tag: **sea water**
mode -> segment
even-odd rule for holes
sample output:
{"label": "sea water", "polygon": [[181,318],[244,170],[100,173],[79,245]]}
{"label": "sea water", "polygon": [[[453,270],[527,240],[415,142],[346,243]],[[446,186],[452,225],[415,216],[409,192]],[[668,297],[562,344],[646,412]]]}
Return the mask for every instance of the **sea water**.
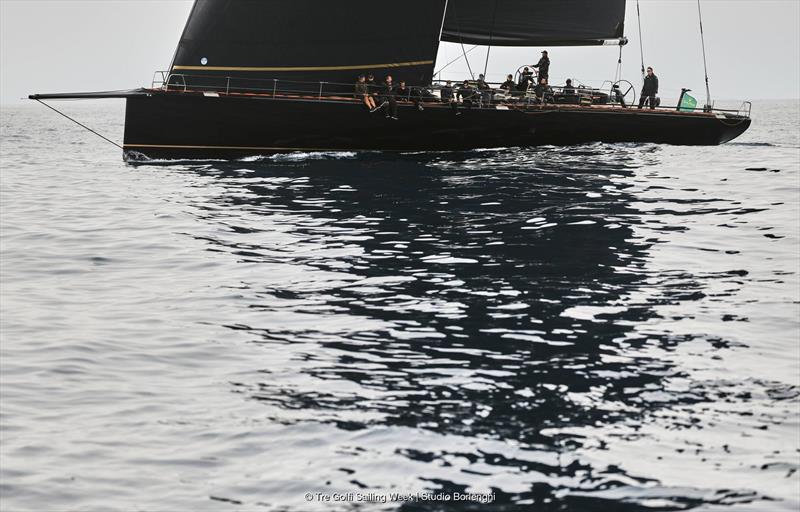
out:
{"label": "sea water", "polygon": [[[731,143],[716,147],[682,147],[652,144],[610,144],[418,154],[301,153],[228,162],[122,162],[120,150],[37,104],[3,107],[0,188],[0,350],[0,501],[6,511],[359,510],[714,510],[796,510],[800,504],[800,232],[800,105],[791,101],[754,103],[752,129]],[[58,103],[58,107],[118,142],[122,139],[123,102]]]}

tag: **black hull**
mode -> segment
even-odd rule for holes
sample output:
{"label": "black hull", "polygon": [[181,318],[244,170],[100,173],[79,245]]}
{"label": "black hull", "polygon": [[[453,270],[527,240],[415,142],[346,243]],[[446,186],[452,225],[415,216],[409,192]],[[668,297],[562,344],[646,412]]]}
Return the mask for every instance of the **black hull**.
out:
{"label": "black hull", "polygon": [[571,105],[458,109],[459,116],[448,106],[431,102],[421,112],[408,102],[399,104],[399,120],[387,119],[382,112],[370,113],[358,102],[345,99],[279,98],[256,96],[206,96],[194,93],[154,92],[149,95],[135,95],[127,98],[124,146],[126,158],[187,159],[232,159],[246,156],[298,151],[452,151],[482,148],[546,145],[570,145],[593,142],[664,143],[682,145],[717,145],[733,139],[749,128],[750,118],[729,115],[613,107]]}

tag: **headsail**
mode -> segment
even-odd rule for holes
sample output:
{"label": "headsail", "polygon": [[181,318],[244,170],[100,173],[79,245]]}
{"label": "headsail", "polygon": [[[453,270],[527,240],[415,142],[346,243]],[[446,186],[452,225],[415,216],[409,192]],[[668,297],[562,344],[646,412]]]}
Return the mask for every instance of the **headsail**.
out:
{"label": "headsail", "polygon": [[617,44],[624,40],[624,24],[626,0],[449,0],[441,41],[469,44],[504,46],[571,46]]}
{"label": "headsail", "polygon": [[171,68],[173,74],[228,76],[269,79],[352,83],[359,73],[373,73],[379,81],[387,72],[415,84],[431,81],[446,0],[405,0],[401,3],[369,0],[352,0],[345,2],[310,0],[196,0],[180,40]]}

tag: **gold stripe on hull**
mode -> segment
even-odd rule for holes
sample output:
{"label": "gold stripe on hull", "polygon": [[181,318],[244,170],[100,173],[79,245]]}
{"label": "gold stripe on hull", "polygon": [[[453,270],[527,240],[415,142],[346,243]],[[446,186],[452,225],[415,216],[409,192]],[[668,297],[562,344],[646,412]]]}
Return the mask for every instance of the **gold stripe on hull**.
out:
{"label": "gold stripe on hull", "polygon": [[173,71],[189,70],[194,71],[231,71],[254,72],[267,72],[271,71],[278,72],[328,71],[347,70],[363,70],[393,68],[434,64],[434,60],[426,60],[422,61],[413,61],[393,63],[335,66],[286,67],[246,67],[224,66],[201,66],[179,65],[173,66]]}

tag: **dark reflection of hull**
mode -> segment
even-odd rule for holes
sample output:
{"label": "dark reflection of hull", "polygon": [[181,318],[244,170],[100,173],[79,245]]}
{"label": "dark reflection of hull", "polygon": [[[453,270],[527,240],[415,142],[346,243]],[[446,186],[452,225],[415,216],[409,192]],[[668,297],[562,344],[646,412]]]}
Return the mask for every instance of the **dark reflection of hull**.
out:
{"label": "dark reflection of hull", "polygon": [[[642,239],[631,229],[637,212],[619,180],[655,156],[639,149],[587,147],[536,154],[533,168],[530,153],[487,153],[349,160],[332,158],[315,161],[311,170],[292,160],[241,162],[212,168],[225,192],[216,199],[213,210],[249,211],[250,221],[224,220],[231,233],[208,238],[209,249],[234,253],[241,261],[259,264],[286,262],[349,278],[322,284],[295,282],[288,286],[244,284],[265,300],[252,308],[265,313],[291,312],[320,317],[320,326],[231,325],[254,333],[254,339],[278,352],[298,350],[293,357],[306,380],[281,378],[281,369],[265,365],[263,381],[233,383],[236,390],[267,405],[281,422],[320,421],[353,431],[379,427],[410,428],[445,436],[497,440],[536,453],[553,455],[533,463],[530,458],[478,450],[454,453],[433,445],[398,448],[398,453],[415,462],[446,466],[459,457],[473,467],[529,476],[527,490],[492,487],[498,499],[490,506],[406,504],[407,510],[635,510],[665,510],[754,498],[732,492],[664,491],[668,504],[644,506],[629,489],[652,487],[656,483],[613,466],[598,468],[569,455],[587,441],[567,430],[635,421],[670,403],[648,401],[645,394],[663,388],[663,379],[679,371],[667,361],[635,354],[633,349],[652,343],[666,347],[681,340],[643,334],[634,328],[656,317],[652,304],[691,299],[696,292],[688,275],[682,287],[636,301],[629,298],[646,290],[648,250],[655,241]],[[239,242],[236,234],[257,233],[259,216],[273,229],[291,225],[292,241],[271,247]],[[430,478],[429,489],[464,491],[468,485],[457,480]],[[700,390],[685,400],[710,400]],[[354,472],[355,486],[365,476]],[[344,320],[331,326],[333,316]]]}

